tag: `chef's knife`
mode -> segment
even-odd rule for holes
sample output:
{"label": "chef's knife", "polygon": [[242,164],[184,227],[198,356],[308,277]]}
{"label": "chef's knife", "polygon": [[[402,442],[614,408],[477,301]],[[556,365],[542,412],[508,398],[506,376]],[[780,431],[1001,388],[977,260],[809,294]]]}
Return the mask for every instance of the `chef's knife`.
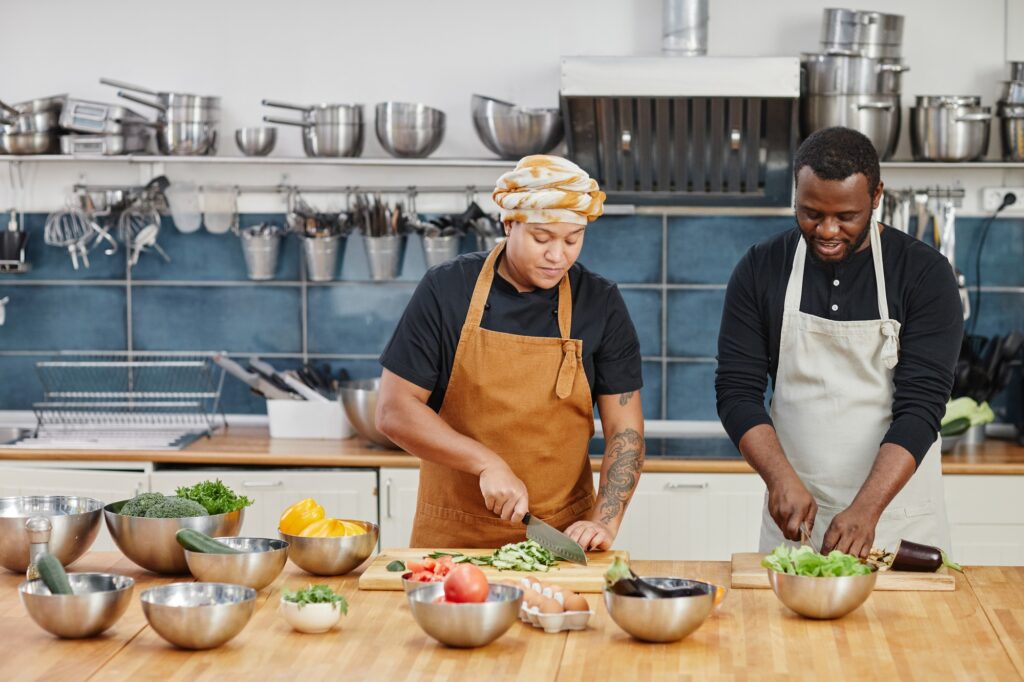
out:
{"label": "chef's knife", "polygon": [[526,536],[548,550],[557,557],[576,564],[587,565],[587,558],[581,546],[563,533],[541,520],[528,513],[523,517],[523,522],[527,527]]}

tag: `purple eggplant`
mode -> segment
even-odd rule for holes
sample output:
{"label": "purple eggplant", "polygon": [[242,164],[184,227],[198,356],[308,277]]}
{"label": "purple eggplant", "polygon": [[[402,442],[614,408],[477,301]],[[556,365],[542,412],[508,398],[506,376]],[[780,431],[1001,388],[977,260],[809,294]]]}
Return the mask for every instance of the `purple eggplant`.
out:
{"label": "purple eggplant", "polygon": [[[666,598],[695,596],[708,593],[711,586],[697,582],[670,587],[665,587],[644,579],[636,575],[629,566],[620,556],[616,556],[611,566],[605,574],[607,588],[612,592],[621,596],[652,598]],[[691,581],[681,581],[687,583]]]}
{"label": "purple eggplant", "polygon": [[905,540],[900,540],[890,566],[892,570],[916,572],[934,572],[944,566],[963,573],[962,566],[948,559],[944,552],[938,548]]}

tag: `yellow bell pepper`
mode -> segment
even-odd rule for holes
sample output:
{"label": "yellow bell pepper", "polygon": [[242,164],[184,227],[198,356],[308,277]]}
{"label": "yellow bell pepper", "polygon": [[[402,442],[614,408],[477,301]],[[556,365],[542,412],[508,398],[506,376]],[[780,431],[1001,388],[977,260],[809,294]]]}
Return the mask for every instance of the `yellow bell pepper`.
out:
{"label": "yellow bell pepper", "polygon": [[314,522],[302,530],[299,535],[303,537],[341,537],[347,535],[347,529],[343,521],[332,518],[325,518]]}
{"label": "yellow bell pepper", "polygon": [[324,519],[325,513],[324,508],[312,498],[307,498],[288,507],[280,517],[279,528],[282,532],[291,535],[298,535],[311,524]]}

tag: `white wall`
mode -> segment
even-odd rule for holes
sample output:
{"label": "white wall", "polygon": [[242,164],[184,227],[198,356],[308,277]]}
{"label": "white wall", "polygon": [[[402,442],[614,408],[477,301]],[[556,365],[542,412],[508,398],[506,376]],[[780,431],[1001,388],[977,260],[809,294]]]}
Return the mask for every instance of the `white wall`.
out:
{"label": "white wall", "polygon": [[[359,102],[371,105],[389,99],[425,102],[448,112],[448,134],[436,157],[480,157],[489,155],[473,133],[469,112],[470,93],[478,92],[535,106],[557,106],[560,55],[653,54],[660,50],[661,0],[521,0],[515,4],[470,0],[333,0],[176,0],[172,4],[120,0],[57,0],[11,3],[4,11],[3,49],[7,63],[0,75],[0,98],[13,101],[63,92],[86,98],[116,101],[114,89],[97,83],[101,75],[164,89],[223,96],[221,155],[237,155],[231,136],[235,127],[259,124],[262,113],[284,113],[259,106],[262,97],[304,102]],[[904,56],[911,69],[904,79],[905,106],[915,94],[957,93],[978,94],[993,105],[1011,52],[1024,59],[1024,0],[891,0],[875,8],[906,15]],[[822,10],[835,0],[711,0],[710,49],[711,55],[794,55],[817,48]],[[25,208],[52,201],[50,185],[66,181],[67,172],[48,169],[34,172],[35,182],[48,188]],[[302,155],[298,129],[280,129],[277,155]],[[384,155],[370,132],[365,156]],[[909,157],[907,134],[903,133],[900,157]],[[113,171],[89,171],[89,179],[109,176]],[[1,187],[0,208],[8,203],[7,187]],[[445,172],[433,178],[445,182]]]}

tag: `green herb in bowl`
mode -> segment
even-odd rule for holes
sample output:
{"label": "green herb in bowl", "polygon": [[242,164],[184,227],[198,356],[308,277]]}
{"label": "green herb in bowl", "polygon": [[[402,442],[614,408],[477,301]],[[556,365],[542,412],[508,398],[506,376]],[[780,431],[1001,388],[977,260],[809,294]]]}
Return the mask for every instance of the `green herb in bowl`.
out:
{"label": "green herb in bowl", "polygon": [[176,496],[199,503],[212,515],[222,514],[237,511],[254,503],[250,498],[238,495],[218,479],[214,481],[204,481],[188,487],[184,486],[176,488]]}
{"label": "green herb in bowl", "polygon": [[838,577],[870,574],[874,569],[870,566],[863,563],[855,556],[834,550],[826,556],[805,545],[798,548],[793,548],[786,545],[780,545],[762,560],[762,566],[777,572],[793,575],[816,577]]}
{"label": "green herb in bowl", "polygon": [[317,584],[298,591],[292,591],[282,587],[282,600],[288,602],[296,604],[300,609],[307,605],[314,604],[331,604],[333,608],[340,609],[342,614],[347,614],[348,604],[344,596],[336,593],[326,584]]}

